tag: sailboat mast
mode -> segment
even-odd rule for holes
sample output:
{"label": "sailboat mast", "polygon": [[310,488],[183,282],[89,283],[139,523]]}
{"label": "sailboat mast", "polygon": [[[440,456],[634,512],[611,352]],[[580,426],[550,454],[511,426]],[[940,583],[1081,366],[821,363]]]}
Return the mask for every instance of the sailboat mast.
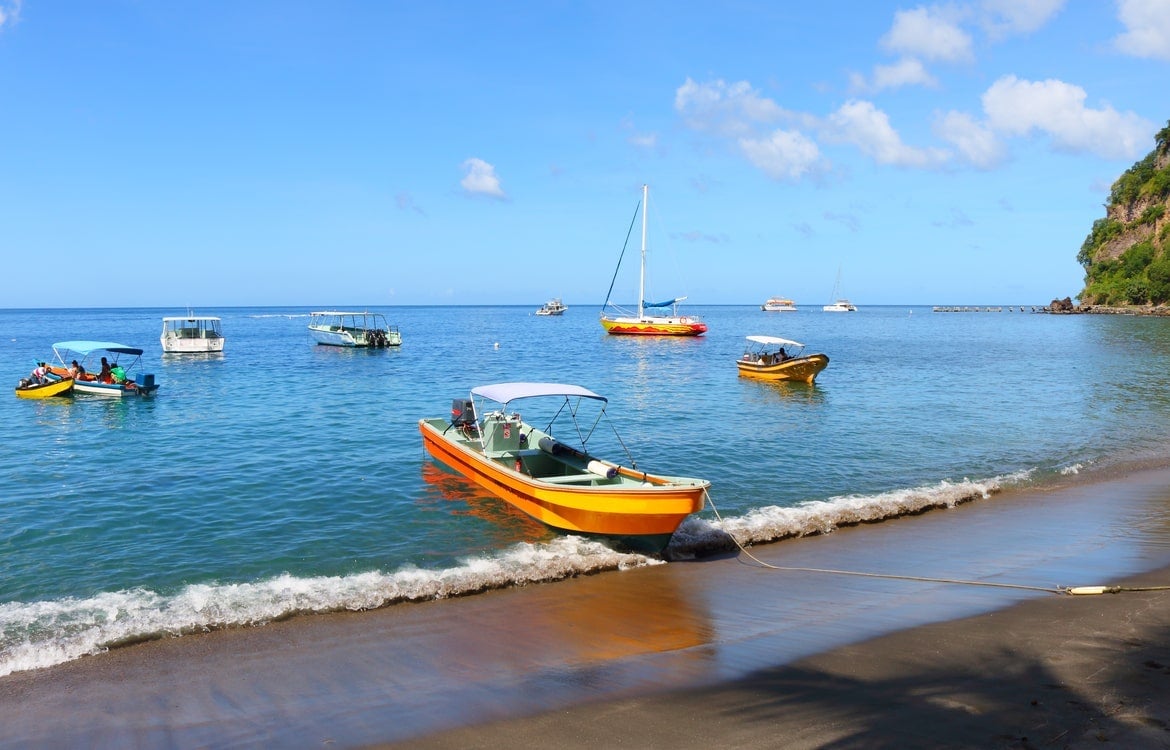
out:
{"label": "sailboat mast", "polygon": [[639,319],[643,318],[645,269],[646,251],[647,227],[648,201],[648,184],[643,184],[642,211],[643,215],[641,241],[641,265],[639,291],[638,314]]}

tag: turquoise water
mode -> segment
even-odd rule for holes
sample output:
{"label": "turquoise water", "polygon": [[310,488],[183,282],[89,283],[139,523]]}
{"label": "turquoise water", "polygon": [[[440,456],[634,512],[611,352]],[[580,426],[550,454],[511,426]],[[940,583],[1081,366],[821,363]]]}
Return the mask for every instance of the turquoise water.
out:
{"label": "turquoise water", "polygon": [[[379,308],[404,334],[400,350],[362,351],[315,346],[307,332],[308,308],[240,308],[197,311],[222,316],[227,350],[221,355],[163,355],[157,339],[166,309],[0,311],[2,358],[12,387],[61,339],[110,339],[146,349],[142,364],[162,385],[155,399],[116,401],[87,396],[39,401],[0,398],[5,440],[0,441],[0,674],[54,664],[121,643],[224,626],[253,625],[306,612],[364,608],[659,561],[610,550],[599,543],[556,535],[425,460],[416,420],[443,415],[475,385],[512,380],[575,382],[610,397],[609,415],[642,469],[706,478],[726,529],[743,541],[758,542],[985,496],[1001,488],[1040,483],[1109,463],[1167,459],[1170,418],[1170,320],[1111,316],[1056,316],[1025,313],[934,313],[924,307],[864,307],[857,314],[762,313],[757,306],[690,308],[708,321],[709,335],[694,340],[606,337],[593,307],[571,306],[564,317],[536,317],[535,307]],[[815,386],[762,383],[738,378],[734,364],[747,334],[773,334],[803,341],[832,359]],[[671,550],[677,557],[726,544],[709,508],[683,525]]]}

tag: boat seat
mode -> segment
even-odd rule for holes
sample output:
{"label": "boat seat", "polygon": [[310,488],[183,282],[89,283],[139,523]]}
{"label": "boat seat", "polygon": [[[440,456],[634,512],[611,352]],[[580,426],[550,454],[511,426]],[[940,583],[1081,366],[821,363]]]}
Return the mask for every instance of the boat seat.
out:
{"label": "boat seat", "polygon": [[540,481],[560,484],[561,483],[570,483],[591,481],[604,479],[604,477],[590,473],[578,474],[556,476],[540,477]]}

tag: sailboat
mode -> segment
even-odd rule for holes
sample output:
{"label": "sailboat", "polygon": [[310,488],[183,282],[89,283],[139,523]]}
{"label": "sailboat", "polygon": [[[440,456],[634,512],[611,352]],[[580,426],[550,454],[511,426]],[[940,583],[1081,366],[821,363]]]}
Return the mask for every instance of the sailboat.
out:
{"label": "sailboat", "polygon": [[822,307],[823,312],[856,312],[858,308],[847,299],[838,297],[841,277],[841,269],[840,266],[838,272],[832,296],[834,301]]}
{"label": "sailboat", "polygon": [[[637,314],[633,316],[615,305],[611,306],[617,314],[607,314],[606,308],[611,307],[610,298],[613,287],[613,281],[600,317],[602,325],[608,334],[671,336],[697,336],[707,332],[707,325],[697,317],[678,314],[678,306],[686,297],[678,297],[661,303],[648,303],[645,299],[645,288],[648,186],[643,184],[640,208],[642,215],[641,240],[641,265]],[[647,310],[669,310],[669,314],[648,314]],[[618,270],[622,259],[619,256]],[[615,268],[614,280],[618,274]]]}

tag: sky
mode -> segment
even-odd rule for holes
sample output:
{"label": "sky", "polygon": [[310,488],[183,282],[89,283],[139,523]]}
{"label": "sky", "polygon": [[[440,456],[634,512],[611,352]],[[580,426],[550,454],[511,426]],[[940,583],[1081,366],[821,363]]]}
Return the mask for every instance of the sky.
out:
{"label": "sky", "polygon": [[[1104,209],[1113,180],[1154,148],[1154,136],[1170,119],[1170,0],[962,0],[944,3],[756,0],[641,2],[400,2],[0,0],[0,307],[169,307],[206,312],[225,306],[368,307],[396,305],[538,304],[557,296],[573,309],[602,305],[645,184],[649,186],[647,298],[687,295],[689,305],[756,304],[777,295],[814,307],[837,295],[863,305],[1045,304],[1083,289],[1077,251]],[[635,230],[613,289],[616,302],[637,299],[639,239]]]}

